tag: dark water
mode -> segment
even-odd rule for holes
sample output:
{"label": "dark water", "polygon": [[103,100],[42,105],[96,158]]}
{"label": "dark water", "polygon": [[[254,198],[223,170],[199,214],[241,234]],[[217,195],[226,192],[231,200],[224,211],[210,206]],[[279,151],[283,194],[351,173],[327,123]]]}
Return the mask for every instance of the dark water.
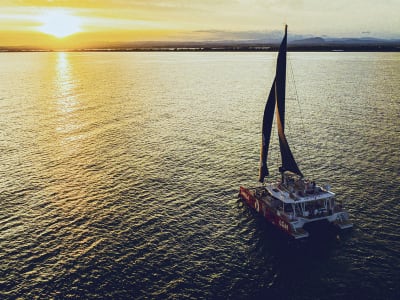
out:
{"label": "dark water", "polygon": [[[291,299],[400,299],[400,53],[294,53],[290,55],[287,110],[289,142],[304,174],[322,183],[329,183],[339,199],[345,200],[355,227],[344,234],[316,227],[309,241],[295,243],[283,237],[237,199],[239,185],[255,185],[257,179],[261,120],[267,94],[273,79],[276,53],[2,53],[0,59],[0,298],[48,298],[229,299],[268,298]],[[271,171],[278,168],[277,138],[273,138]]]}

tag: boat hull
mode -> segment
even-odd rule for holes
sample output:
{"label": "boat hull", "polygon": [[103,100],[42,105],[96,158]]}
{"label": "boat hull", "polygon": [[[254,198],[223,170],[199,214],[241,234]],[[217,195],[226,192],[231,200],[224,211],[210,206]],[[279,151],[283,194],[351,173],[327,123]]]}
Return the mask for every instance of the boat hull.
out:
{"label": "boat hull", "polygon": [[294,228],[292,224],[288,221],[286,217],[282,215],[276,210],[271,207],[264,201],[255,196],[249,189],[241,186],[239,193],[239,197],[249,206],[257,211],[261,215],[265,218],[265,220],[286,234],[295,239],[299,239],[308,237],[309,233],[302,228]]}
{"label": "boat hull", "polygon": [[345,212],[332,213],[331,215],[320,217],[307,218],[299,217],[295,219],[290,218],[278,209],[274,208],[271,204],[273,197],[272,195],[266,195],[260,196],[255,193],[255,188],[240,187],[239,196],[249,206],[258,212],[268,222],[287,235],[295,239],[307,238],[310,234],[302,227],[308,223],[322,221],[326,221],[338,228],[343,230],[354,226],[348,220],[348,214]]}

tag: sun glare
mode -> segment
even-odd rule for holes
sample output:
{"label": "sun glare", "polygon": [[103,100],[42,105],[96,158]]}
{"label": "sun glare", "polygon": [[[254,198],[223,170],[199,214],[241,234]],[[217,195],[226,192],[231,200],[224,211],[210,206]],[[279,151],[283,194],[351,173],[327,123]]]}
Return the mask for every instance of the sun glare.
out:
{"label": "sun glare", "polygon": [[49,11],[41,15],[39,19],[42,24],[38,29],[40,31],[47,34],[52,35],[56,37],[61,38],[77,33],[81,31],[81,21],[78,17],[71,15],[68,11],[62,10],[55,11]]}

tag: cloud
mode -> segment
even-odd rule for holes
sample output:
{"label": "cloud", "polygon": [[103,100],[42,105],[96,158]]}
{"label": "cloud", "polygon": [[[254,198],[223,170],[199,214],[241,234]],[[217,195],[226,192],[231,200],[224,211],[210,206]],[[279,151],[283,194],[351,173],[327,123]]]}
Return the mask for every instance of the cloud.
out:
{"label": "cloud", "polygon": [[[398,14],[400,10],[400,0],[389,0],[378,2],[374,0],[338,0],[334,1],[330,0],[201,0],[197,1],[181,0],[49,0],[1,0],[0,9],[0,14],[4,15],[4,8],[8,7],[36,9],[49,9],[57,7],[63,7],[71,9],[82,18],[86,17],[88,22],[100,24],[103,17],[104,23],[115,28],[120,26],[122,30],[135,29],[135,26],[159,26],[159,29],[192,32],[203,30],[203,35],[207,32],[215,37],[222,36],[224,32],[229,36],[235,35],[231,32],[241,32],[251,36],[259,32],[275,30],[280,32],[283,24],[288,23],[291,33],[307,33],[317,35],[324,35],[349,36],[366,31],[372,32],[376,34],[399,35],[400,21]],[[212,34],[212,30],[220,31]]]}

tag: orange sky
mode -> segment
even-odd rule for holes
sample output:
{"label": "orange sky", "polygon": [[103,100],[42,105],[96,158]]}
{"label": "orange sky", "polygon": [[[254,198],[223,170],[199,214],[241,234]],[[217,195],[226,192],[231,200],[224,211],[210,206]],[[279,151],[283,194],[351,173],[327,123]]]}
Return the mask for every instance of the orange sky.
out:
{"label": "orange sky", "polygon": [[80,1],[55,1],[38,1],[30,0],[14,1],[2,0],[0,8],[0,46],[20,46],[44,48],[79,48],[100,46],[104,44],[120,42],[127,42],[141,40],[169,40],[180,29],[166,19],[160,22],[156,19],[162,20],[162,18],[153,18],[157,10],[146,11],[138,1],[102,1]]}
{"label": "orange sky", "polygon": [[288,22],[290,33],[318,35],[351,36],[399,37],[400,19],[397,14],[400,9],[400,0],[387,0],[379,2],[368,0],[338,0],[334,1],[320,0],[205,0],[198,1],[185,0],[0,0],[0,47],[15,46],[35,47],[48,49],[57,48],[80,48],[102,46],[111,43],[127,43],[135,41],[229,39],[233,36],[245,39],[272,30],[282,30],[284,24]]}

